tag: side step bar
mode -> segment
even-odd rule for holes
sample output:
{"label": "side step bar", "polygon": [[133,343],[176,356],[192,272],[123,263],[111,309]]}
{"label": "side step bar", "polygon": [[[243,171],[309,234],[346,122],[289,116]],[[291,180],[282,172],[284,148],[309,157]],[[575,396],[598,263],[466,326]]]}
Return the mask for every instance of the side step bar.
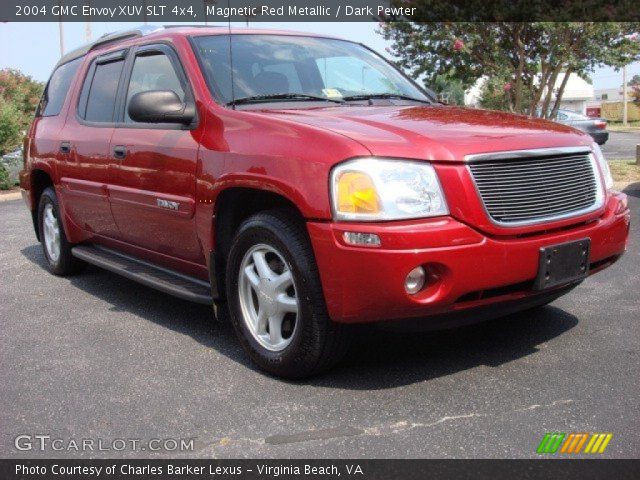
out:
{"label": "side step bar", "polygon": [[203,304],[212,305],[211,287],[208,282],[179,273],[140,259],[101,246],[83,245],[72,247],[73,256],[92,264],[110,271],[142,284],[180,298]]}

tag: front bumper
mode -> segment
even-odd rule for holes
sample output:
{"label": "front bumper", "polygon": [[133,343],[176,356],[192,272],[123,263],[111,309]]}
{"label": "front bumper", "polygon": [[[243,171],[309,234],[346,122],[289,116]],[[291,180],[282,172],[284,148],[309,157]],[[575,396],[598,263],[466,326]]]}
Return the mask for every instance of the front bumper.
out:
{"label": "front bumper", "polygon": [[[534,291],[532,285],[537,273],[540,248],[587,237],[591,239],[590,273],[594,273],[614,262],[625,250],[629,230],[630,216],[628,209],[621,210],[621,196],[610,196],[604,214],[595,221],[568,229],[517,238],[489,237],[449,216],[419,221],[364,224],[308,222],[308,229],[316,257],[329,314],[334,321],[349,323],[360,323],[386,320],[433,316],[551,293]],[[426,287],[419,294],[411,295],[405,292],[404,283],[407,274],[418,265],[426,266],[433,275]],[[346,244],[342,238],[344,231],[375,233],[382,239],[380,248],[354,247]]]}

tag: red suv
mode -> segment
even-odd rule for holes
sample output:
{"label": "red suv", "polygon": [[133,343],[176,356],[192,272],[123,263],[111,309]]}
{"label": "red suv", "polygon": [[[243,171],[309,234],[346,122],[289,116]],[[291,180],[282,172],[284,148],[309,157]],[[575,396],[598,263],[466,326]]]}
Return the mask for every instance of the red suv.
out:
{"label": "red suv", "polygon": [[612,190],[612,179],[601,151],[588,135],[563,125],[511,114],[444,106],[372,50],[357,43],[300,33],[212,28],[168,27],[112,34],[62,57],[52,74],[25,143],[25,168],[21,175],[22,190],[50,270],[57,275],[73,274],[86,261],[184,299],[214,305],[219,315],[227,312],[245,350],[260,367],[281,377],[304,377],[328,367],[342,356],[356,323],[405,320],[430,328],[471,321],[546,304],[571,290],[589,275],[612,264],[626,249],[630,217],[625,196]]}

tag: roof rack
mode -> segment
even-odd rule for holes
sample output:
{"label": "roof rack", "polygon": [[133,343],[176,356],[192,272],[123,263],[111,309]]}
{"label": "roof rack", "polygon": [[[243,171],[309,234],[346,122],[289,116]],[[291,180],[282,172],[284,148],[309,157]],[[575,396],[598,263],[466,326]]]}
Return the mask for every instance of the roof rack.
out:
{"label": "roof rack", "polygon": [[169,25],[163,25],[163,28],[167,29],[176,28],[184,28],[182,27],[191,28],[227,28],[227,25],[213,25],[193,24],[173,24]]}
{"label": "roof rack", "polygon": [[83,56],[90,51],[98,47],[132,38],[144,36],[166,28],[162,26],[154,26],[145,25],[133,29],[109,33],[103,35],[96,40],[75,49],[62,56],[56,65],[57,67],[70,61]]}

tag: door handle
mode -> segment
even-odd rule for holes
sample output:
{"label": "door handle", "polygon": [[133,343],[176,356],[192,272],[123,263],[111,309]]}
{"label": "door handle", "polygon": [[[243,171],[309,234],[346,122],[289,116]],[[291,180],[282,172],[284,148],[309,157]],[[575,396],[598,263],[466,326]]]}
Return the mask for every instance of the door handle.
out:
{"label": "door handle", "polygon": [[113,148],[113,153],[115,158],[122,159],[126,157],[127,151],[126,147],[122,145],[118,145]]}
{"label": "door handle", "polygon": [[62,141],[60,144],[60,152],[64,154],[69,154],[71,151],[71,145],[69,141]]}

